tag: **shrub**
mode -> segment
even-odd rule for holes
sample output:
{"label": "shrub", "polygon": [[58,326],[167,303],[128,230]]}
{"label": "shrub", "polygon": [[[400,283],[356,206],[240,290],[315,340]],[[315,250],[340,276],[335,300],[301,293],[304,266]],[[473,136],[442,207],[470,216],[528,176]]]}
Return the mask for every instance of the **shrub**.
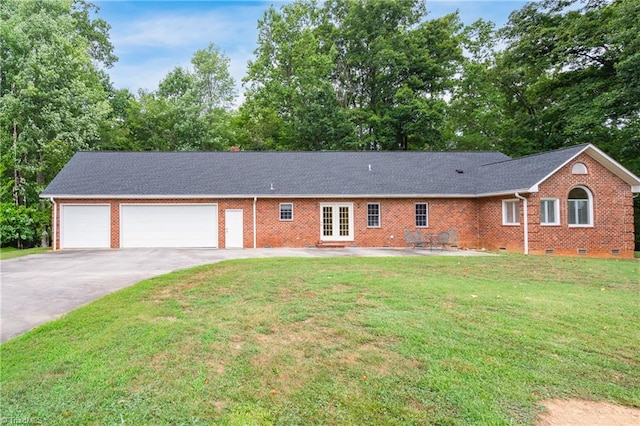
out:
{"label": "shrub", "polygon": [[32,247],[40,244],[42,230],[48,225],[49,220],[49,216],[45,208],[17,206],[12,203],[0,203],[0,242],[2,246],[12,246],[20,248]]}

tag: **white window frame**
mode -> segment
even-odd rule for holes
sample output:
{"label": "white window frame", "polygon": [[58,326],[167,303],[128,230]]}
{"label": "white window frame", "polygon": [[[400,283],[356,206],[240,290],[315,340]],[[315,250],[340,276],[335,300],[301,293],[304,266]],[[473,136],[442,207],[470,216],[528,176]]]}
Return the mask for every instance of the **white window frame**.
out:
{"label": "white window frame", "polygon": [[[427,202],[422,202],[420,203],[415,203],[414,208],[414,221],[416,228],[428,228],[429,226],[429,206]],[[418,214],[417,209],[419,205],[424,205],[425,207],[425,225],[418,225]]]}
{"label": "white window frame", "polygon": [[[294,218],[293,203],[280,203],[279,206],[279,220],[282,221],[288,222],[293,221]],[[283,206],[290,206],[290,210],[291,216],[290,218],[283,218]]]}
{"label": "white window frame", "polygon": [[[502,200],[502,225],[509,226],[520,226],[520,199],[509,199],[507,200]],[[513,215],[513,221],[509,221],[509,214]]]}
{"label": "white window frame", "polygon": [[[339,203],[320,203],[320,237],[321,241],[354,241],[354,208],[353,203],[337,202]],[[323,216],[324,207],[331,207],[333,216],[332,218],[333,230],[332,235],[328,236],[324,236],[323,221],[324,217]],[[339,231],[340,229],[340,207],[344,207],[348,208],[348,235],[341,236]]]}
{"label": "white window frame", "polygon": [[577,175],[584,175],[588,174],[588,170],[585,164],[580,162],[576,163],[572,166],[572,174]]}
{"label": "white window frame", "polygon": [[[589,227],[593,227],[593,222],[594,218],[593,211],[593,196],[590,190],[586,186],[578,185],[573,187],[569,190],[569,194],[572,190],[580,188],[586,192],[587,196],[586,203],[587,201],[588,223],[571,223],[570,220],[571,215],[570,214],[572,209],[574,209],[574,201],[586,201],[581,199],[575,199],[567,198],[567,222],[569,227],[584,228]],[[578,216],[576,213],[576,219]]]}
{"label": "white window frame", "polygon": [[[555,226],[560,225],[560,217],[559,198],[540,198],[540,224],[543,226]],[[542,208],[550,202],[553,203],[553,207],[554,221],[549,221],[547,217],[547,210]]]}
{"label": "white window frame", "polygon": [[[380,228],[381,226],[381,214],[380,203],[367,203],[367,227],[370,228]],[[377,213],[374,215],[371,214],[369,210],[370,206],[377,206]],[[373,226],[370,222],[370,218],[375,218],[376,224]]]}

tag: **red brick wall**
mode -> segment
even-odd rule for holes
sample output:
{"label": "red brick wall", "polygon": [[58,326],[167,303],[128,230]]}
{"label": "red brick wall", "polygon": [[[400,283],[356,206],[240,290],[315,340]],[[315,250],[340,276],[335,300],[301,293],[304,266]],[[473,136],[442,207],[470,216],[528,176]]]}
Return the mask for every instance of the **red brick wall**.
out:
{"label": "red brick wall", "polygon": [[502,225],[502,200],[508,200],[515,199],[515,195],[508,195],[510,196],[482,198],[478,200],[478,211],[479,247],[494,251],[503,250],[522,253],[524,249],[523,243],[524,239],[523,226],[523,212],[522,203],[520,203],[520,225]]}
{"label": "red brick wall", "polygon": [[[579,249],[586,249],[586,256],[611,257],[613,250],[620,250],[619,257],[633,257],[634,241],[634,223],[632,194],[628,185],[587,154],[581,154],[541,184],[538,193],[524,194],[528,199],[529,252],[533,254],[545,254],[548,250],[555,254],[577,256]],[[501,208],[501,200],[515,197],[513,196],[479,199],[479,215],[480,245],[493,251],[503,247],[508,251],[523,252],[523,225],[513,227],[502,225]],[[576,186],[583,186],[589,189],[593,197],[593,227],[570,227],[568,223],[567,202],[568,192]],[[560,224],[549,226],[540,225],[540,198],[559,198]],[[571,171],[576,161],[587,165],[588,175],[574,175]],[[522,224],[523,207],[520,203],[521,223]]]}
{"label": "red brick wall", "polygon": [[[257,214],[257,247],[300,247],[315,246],[320,239],[320,202],[345,202],[352,203],[354,212],[354,240],[347,243],[363,247],[405,247],[404,229],[415,229],[415,203],[428,203],[429,226],[421,229],[426,233],[435,233],[452,229],[459,233],[459,247],[477,247],[478,242],[476,201],[472,199],[447,200],[441,199],[335,199],[328,200],[307,199],[258,199],[256,204]],[[120,248],[120,204],[175,204],[212,203],[218,204],[218,247],[225,248],[225,209],[242,209],[244,225],[244,247],[248,248],[253,247],[253,199],[143,199],[109,200],[66,199],[57,201],[57,231],[56,248],[60,248],[60,204],[111,204],[111,248]],[[381,227],[377,228],[367,227],[367,203],[379,203]],[[279,221],[279,206],[282,202],[293,203],[293,221]]]}
{"label": "red brick wall", "polygon": [[[579,249],[587,249],[587,255],[598,256],[611,256],[611,250],[618,249],[621,257],[633,257],[634,241],[634,223],[632,194],[628,185],[588,155],[583,154],[541,184],[539,193],[533,194],[530,209],[530,222],[534,225],[530,240],[531,253],[545,253],[545,250],[553,249],[556,254],[577,255]],[[593,228],[568,227],[567,198],[570,189],[576,186],[583,186],[589,189],[593,197]],[[552,197],[560,199],[560,215],[561,221],[559,226],[539,226],[539,201],[540,197]],[[588,175],[572,175],[571,168],[577,161],[587,165]]]}
{"label": "red brick wall", "polygon": [[[477,212],[475,200],[467,199],[454,200],[431,199],[372,199],[334,199],[330,200],[308,199],[283,200],[279,199],[259,199],[257,203],[257,224],[258,234],[257,247],[300,247],[315,246],[321,238],[320,215],[320,204],[324,202],[333,203],[352,203],[354,212],[354,239],[346,244],[364,247],[405,247],[404,229],[415,230],[415,203],[427,203],[429,212],[429,226],[421,229],[426,233],[435,233],[452,229],[459,233],[459,246],[470,247],[477,247]],[[367,227],[367,207],[368,203],[378,203],[380,207],[380,228]],[[279,206],[282,202],[293,203],[293,221],[279,221]]]}

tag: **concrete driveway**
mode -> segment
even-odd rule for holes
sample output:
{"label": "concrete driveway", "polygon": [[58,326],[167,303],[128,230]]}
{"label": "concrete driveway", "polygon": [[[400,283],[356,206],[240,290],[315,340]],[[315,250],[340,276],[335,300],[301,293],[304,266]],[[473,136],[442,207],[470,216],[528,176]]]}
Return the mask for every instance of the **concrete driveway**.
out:
{"label": "concrete driveway", "polygon": [[5,341],[114,291],[134,284],[145,279],[185,268],[232,259],[267,257],[319,257],[342,256],[418,256],[434,254],[457,255],[472,255],[480,253],[457,251],[444,252],[423,250],[350,248],[344,249],[311,249],[255,249],[233,250],[201,249],[130,249],[108,250],[73,250],[52,252],[1,261],[0,326],[0,341]]}

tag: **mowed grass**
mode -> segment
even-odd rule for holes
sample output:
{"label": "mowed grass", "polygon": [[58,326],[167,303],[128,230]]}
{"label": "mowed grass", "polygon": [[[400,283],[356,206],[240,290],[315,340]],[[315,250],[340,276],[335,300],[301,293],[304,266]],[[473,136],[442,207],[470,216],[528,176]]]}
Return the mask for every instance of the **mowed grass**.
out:
{"label": "mowed grass", "polygon": [[640,262],[510,255],[472,258],[442,257],[271,259],[231,261],[157,277],[111,295],[1,345],[1,410],[3,419],[26,419],[44,424],[449,424],[532,424],[542,409],[539,401],[550,398],[583,398],[640,407]]}
{"label": "mowed grass", "polygon": [[10,259],[24,256],[34,254],[44,253],[52,249],[49,248],[39,247],[27,249],[19,249],[11,247],[2,247],[0,250],[0,260]]}

